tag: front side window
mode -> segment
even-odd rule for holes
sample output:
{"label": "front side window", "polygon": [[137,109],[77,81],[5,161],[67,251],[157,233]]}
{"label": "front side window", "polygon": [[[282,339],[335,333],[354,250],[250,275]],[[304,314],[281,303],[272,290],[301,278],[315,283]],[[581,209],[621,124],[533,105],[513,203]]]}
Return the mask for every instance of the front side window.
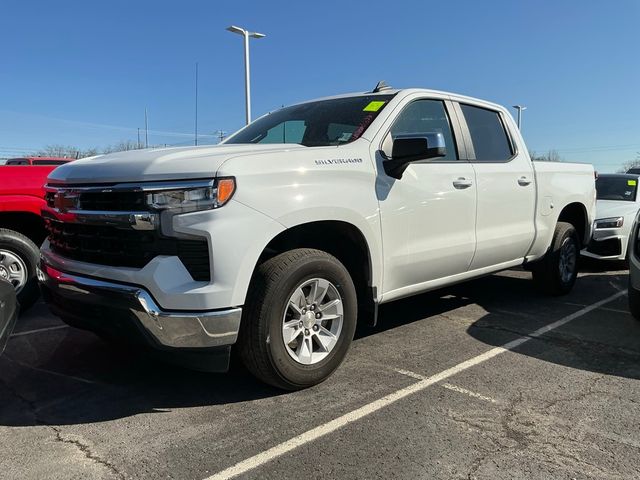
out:
{"label": "front side window", "polygon": [[600,176],[596,181],[597,200],[614,200],[635,201],[636,199],[638,178],[620,177],[614,177]]}
{"label": "front side window", "polygon": [[224,144],[294,143],[309,146],[333,146],[349,143],[359,138],[393,97],[393,94],[371,94],[310,102],[280,109],[257,120],[228,139]]}
{"label": "front side window", "polygon": [[475,153],[475,161],[506,161],[510,159],[514,153],[499,113],[495,111],[474,106],[461,104],[461,108],[468,126]]}
{"label": "front side window", "polygon": [[452,131],[450,122],[443,102],[439,100],[418,100],[409,104],[399,115],[392,127],[390,132],[392,138],[402,134],[409,134],[418,136],[428,133],[440,133],[444,136],[447,155],[439,160],[458,160],[457,150]]}

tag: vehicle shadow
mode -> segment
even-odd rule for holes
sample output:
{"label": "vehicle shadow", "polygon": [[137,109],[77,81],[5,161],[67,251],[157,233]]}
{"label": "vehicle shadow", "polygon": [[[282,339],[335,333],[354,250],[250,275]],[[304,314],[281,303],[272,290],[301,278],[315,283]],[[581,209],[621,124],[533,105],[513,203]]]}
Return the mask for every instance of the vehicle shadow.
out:
{"label": "vehicle shadow", "polygon": [[[161,412],[167,409],[232,404],[282,395],[281,391],[262,384],[235,363],[229,374],[201,373],[162,363],[153,357],[110,345],[88,333],[70,328],[59,330],[44,338],[40,335],[24,336],[11,342],[4,357],[0,357],[0,426],[60,425],[102,422],[150,412]],[[515,275],[495,275],[381,306],[378,326],[357,331],[355,342],[413,322],[432,318],[447,319],[455,309],[481,308],[485,313],[466,328],[468,335],[488,345],[498,346],[536,330],[622,289],[626,283],[624,272],[619,275],[586,272],[569,296],[550,298],[536,292],[525,272],[511,272]],[[564,366],[607,374],[640,379],[640,325],[618,305],[614,310],[593,312],[516,349],[516,353]]]}

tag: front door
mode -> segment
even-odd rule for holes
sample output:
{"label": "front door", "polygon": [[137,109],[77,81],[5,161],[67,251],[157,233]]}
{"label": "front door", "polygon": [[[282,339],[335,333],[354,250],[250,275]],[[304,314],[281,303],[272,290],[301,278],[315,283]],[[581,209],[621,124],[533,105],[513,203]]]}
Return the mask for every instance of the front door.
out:
{"label": "front door", "polygon": [[459,160],[458,147],[452,126],[452,119],[445,100],[418,98],[407,104],[395,120],[383,142],[382,149],[386,156],[390,156],[393,138],[401,134],[441,133],[445,139],[447,155],[442,158],[416,162],[409,165],[400,180],[387,176],[381,167],[384,157],[379,152],[377,157],[378,173],[377,195],[379,199],[384,259],[384,280],[383,291],[397,297],[420,290],[420,284],[467,271],[473,257],[475,246],[476,191],[474,170],[469,162]]}

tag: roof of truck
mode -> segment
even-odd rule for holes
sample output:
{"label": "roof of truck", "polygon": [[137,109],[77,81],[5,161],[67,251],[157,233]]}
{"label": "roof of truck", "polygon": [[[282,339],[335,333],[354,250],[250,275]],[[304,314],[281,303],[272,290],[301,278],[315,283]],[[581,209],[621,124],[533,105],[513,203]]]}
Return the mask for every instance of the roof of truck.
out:
{"label": "roof of truck", "polygon": [[444,96],[448,96],[457,101],[481,104],[498,109],[505,109],[505,107],[501,105],[485,100],[456,93],[432,89],[420,88],[406,88],[400,89],[386,88],[376,92],[372,91],[360,92],[355,92],[318,98],[301,102],[298,104],[302,104],[311,102],[358,96],[383,95],[390,95],[394,96],[400,93],[408,95],[411,94],[416,94]]}

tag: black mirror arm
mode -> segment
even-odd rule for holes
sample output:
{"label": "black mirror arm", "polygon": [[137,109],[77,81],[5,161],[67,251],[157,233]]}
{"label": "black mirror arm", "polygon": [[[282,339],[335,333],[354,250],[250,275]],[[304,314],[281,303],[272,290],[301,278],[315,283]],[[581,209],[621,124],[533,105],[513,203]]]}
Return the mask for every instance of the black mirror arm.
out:
{"label": "black mirror arm", "polygon": [[404,158],[402,159],[395,159],[388,157],[381,149],[380,153],[383,159],[382,163],[386,174],[391,177],[397,179],[401,179],[405,170],[411,162]]}

